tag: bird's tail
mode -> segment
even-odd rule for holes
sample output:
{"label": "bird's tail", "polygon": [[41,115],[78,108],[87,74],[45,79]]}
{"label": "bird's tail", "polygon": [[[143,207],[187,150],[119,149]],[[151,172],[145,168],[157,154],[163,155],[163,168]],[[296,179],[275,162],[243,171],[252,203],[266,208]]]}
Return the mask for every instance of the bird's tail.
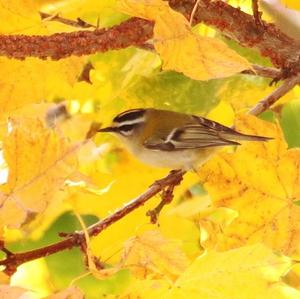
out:
{"label": "bird's tail", "polygon": [[233,133],[235,134],[229,133],[222,133],[222,137],[226,139],[232,140],[250,141],[268,141],[273,139],[272,137],[258,136],[254,135],[250,135],[244,134],[237,132]]}

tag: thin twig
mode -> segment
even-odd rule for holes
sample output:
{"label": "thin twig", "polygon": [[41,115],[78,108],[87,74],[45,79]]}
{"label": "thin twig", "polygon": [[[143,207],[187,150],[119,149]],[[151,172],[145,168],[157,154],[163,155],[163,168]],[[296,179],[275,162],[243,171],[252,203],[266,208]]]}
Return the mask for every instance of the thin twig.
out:
{"label": "thin twig", "polygon": [[253,70],[251,69],[243,71],[242,74],[257,75],[268,78],[276,79],[280,79],[282,76],[282,71],[278,69],[270,67],[266,67],[254,64],[252,66]]}
{"label": "thin twig", "polygon": [[252,0],[252,9],[254,18],[257,26],[264,26],[264,23],[263,23],[261,18],[262,14],[263,13],[259,11],[258,6],[258,0]]}
{"label": "thin twig", "polygon": [[39,12],[40,15],[42,20],[49,21],[56,21],[73,27],[80,28],[97,28],[97,27],[82,20],[83,19],[77,18],[77,20],[76,21],[68,19],[61,17],[57,14],[52,15],[43,12]]}
{"label": "thin twig", "polygon": [[[95,236],[108,227],[139,207],[143,205],[156,194],[168,187],[177,185],[182,179],[184,172],[182,171],[173,171],[164,178],[156,182],[152,185],[142,194],[137,197],[121,208],[116,211],[111,215],[90,226],[87,230],[90,236]],[[5,267],[4,272],[8,275],[12,275],[16,271],[17,267],[26,262],[51,255],[58,252],[75,247],[79,247],[85,242],[84,233],[85,232],[81,231],[72,234],[64,240],[58,242],[41,248],[25,252],[8,255],[4,260],[0,261],[0,265]]]}
{"label": "thin twig", "polygon": [[192,10],[189,22],[190,26],[192,26],[193,22],[194,16],[198,7],[198,5],[200,1],[201,0],[197,0]]}
{"label": "thin twig", "polygon": [[[84,55],[94,53],[98,51],[104,52],[110,49],[118,49],[134,45],[141,46],[152,37],[153,22],[133,18],[107,30],[97,29],[93,31],[85,31],[57,34],[50,36],[8,36],[0,35],[0,55],[17,58],[24,58],[30,56],[42,58],[50,57],[54,59],[58,59],[74,55]],[[243,45],[260,50],[263,55],[270,57],[276,66],[289,68],[293,66],[295,71],[300,70],[300,50],[293,40],[282,33],[269,23],[264,30],[259,30],[252,17],[221,1],[198,0],[196,6],[188,1],[185,7],[180,0],[169,0],[177,9],[182,11],[188,17],[195,7],[194,15],[190,18],[192,22],[204,21],[207,25],[212,25],[228,36],[238,41]],[[167,188],[171,189],[181,181],[183,174],[182,170],[170,174],[147,189],[148,190],[111,215],[89,227],[88,230],[89,236],[95,236],[114,223],[142,205],[159,192]],[[80,231],[72,234],[63,240],[45,247],[25,252],[17,253],[7,252],[6,258],[0,261],[0,265],[5,267],[4,272],[11,275],[15,272],[18,266],[26,262],[50,255],[64,250],[82,246],[85,241],[84,233]],[[249,113],[257,115],[264,111],[282,96],[300,82],[300,74],[288,79],[270,95],[255,106]],[[202,8],[197,10],[197,6]]]}
{"label": "thin twig", "polygon": [[[274,66],[281,68],[289,68],[293,70],[295,75],[300,69],[300,49],[297,42],[283,33],[273,24],[262,21],[264,26],[257,26],[253,16],[246,13],[237,8],[233,7],[224,1],[218,0],[213,1],[209,0],[200,0],[197,9],[193,18],[193,25],[202,22],[216,29],[227,37],[236,41],[244,47],[251,48],[258,50],[262,56],[266,56],[270,58]],[[190,18],[190,14],[194,6],[194,1],[188,0],[183,1],[177,0],[168,0],[171,7],[178,10],[185,15],[188,20]]]}
{"label": "thin twig", "polygon": [[287,93],[295,86],[300,83],[300,76],[299,74],[296,76],[292,77],[285,80],[281,86],[276,89],[269,95],[256,104],[248,113],[254,115],[259,115],[270,107],[278,100]]}
{"label": "thin twig", "polygon": [[[149,215],[152,224],[153,224],[157,223],[159,215],[164,206],[172,202],[174,195],[173,193],[175,186],[181,183],[180,182],[179,180],[178,183],[176,185],[174,184],[168,186],[162,191],[161,200],[159,204],[153,209],[148,211],[147,214],[148,217]],[[173,170],[170,172],[170,176],[172,173],[176,173],[179,171],[183,173],[184,175],[184,172],[180,170]],[[156,182],[159,183],[159,181]]]}

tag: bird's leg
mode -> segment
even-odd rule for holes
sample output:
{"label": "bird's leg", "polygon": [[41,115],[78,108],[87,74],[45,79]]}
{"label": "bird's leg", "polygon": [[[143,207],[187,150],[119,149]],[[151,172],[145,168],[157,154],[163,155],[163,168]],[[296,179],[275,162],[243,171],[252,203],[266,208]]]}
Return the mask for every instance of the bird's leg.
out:
{"label": "bird's leg", "polygon": [[[162,185],[162,182],[166,187],[163,188],[160,203],[153,209],[148,211],[146,215],[150,217],[150,222],[154,224],[157,223],[158,217],[164,205],[168,204],[172,201],[174,196],[173,193],[175,186],[179,185],[183,177],[184,171],[182,170],[172,170],[167,177],[161,180],[156,181],[153,185],[157,184]],[[175,182],[166,186],[166,181],[169,177],[170,178],[174,176],[178,176],[178,180]]]}
{"label": "bird's leg", "polygon": [[178,185],[182,179],[183,175],[186,172],[180,169],[176,169],[178,170],[171,170],[167,177],[166,177],[162,179],[157,180],[150,186],[157,185],[158,185],[162,187],[163,190],[167,184],[168,186],[168,180],[173,181],[173,177],[176,176],[178,176],[178,182],[172,184],[177,185]]}

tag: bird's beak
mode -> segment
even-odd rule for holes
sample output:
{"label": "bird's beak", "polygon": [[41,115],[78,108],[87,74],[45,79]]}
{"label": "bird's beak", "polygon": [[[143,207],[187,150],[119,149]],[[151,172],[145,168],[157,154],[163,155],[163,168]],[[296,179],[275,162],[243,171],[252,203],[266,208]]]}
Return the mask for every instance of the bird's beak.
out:
{"label": "bird's beak", "polygon": [[116,128],[114,127],[107,127],[105,128],[99,129],[98,132],[115,132],[116,130]]}

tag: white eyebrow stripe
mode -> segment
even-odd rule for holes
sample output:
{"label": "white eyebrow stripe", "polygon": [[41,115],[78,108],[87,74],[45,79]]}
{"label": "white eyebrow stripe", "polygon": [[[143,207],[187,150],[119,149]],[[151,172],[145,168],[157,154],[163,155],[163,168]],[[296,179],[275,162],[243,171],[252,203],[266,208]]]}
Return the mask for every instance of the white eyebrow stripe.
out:
{"label": "white eyebrow stripe", "polygon": [[121,127],[125,125],[131,125],[141,123],[145,121],[145,119],[146,118],[142,117],[137,119],[125,121],[117,124],[118,129],[120,127]]}

